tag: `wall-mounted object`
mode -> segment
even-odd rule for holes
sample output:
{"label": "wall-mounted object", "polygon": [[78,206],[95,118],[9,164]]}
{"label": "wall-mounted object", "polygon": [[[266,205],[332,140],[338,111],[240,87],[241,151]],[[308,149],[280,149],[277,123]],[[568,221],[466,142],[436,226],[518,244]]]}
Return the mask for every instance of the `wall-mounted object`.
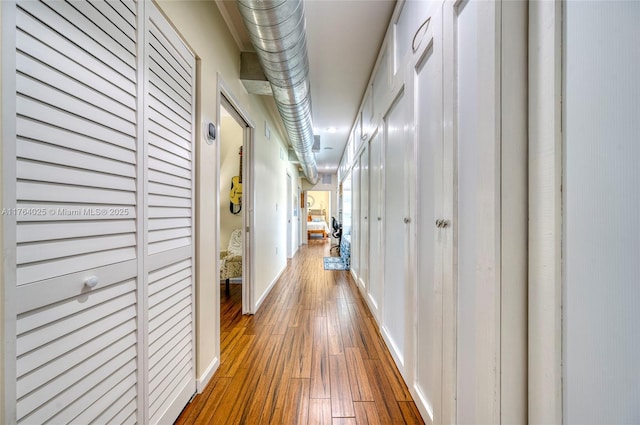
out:
{"label": "wall-mounted object", "polygon": [[214,123],[209,121],[204,124],[203,134],[204,136],[205,141],[210,145],[215,141],[216,137],[216,127]]}

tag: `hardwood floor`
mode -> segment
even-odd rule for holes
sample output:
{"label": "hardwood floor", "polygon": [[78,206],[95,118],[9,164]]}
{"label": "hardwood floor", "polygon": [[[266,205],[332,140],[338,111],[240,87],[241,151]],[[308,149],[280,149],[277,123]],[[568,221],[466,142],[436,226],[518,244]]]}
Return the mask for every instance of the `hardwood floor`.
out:
{"label": "hardwood floor", "polygon": [[243,424],[250,425],[271,424],[346,425],[423,424],[417,409],[378,331],[375,323],[348,271],[324,271],[322,257],[328,255],[330,244],[313,240],[299,250],[255,316],[242,316],[241,311],[241,285],[231,285],[231,296],[227,298],[221,284],[221,365],[201,395],[197,395],[177,420],[176,424]]}

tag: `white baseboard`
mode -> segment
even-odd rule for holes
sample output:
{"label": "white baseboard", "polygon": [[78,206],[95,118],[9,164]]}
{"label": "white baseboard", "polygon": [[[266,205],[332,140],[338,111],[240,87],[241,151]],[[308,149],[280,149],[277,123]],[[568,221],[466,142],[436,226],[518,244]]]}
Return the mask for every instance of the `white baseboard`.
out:
{"label": "white baseboard", "polygon": [[387,330],[384,326],[380,327],[382,337],[388,348],[402,376],[406,380],[404,366],[404,359],[400,352],[394,343]]}
{"label": "white baseboard", "polygon": [[[411,389],[411,393],[414,399],[414,401],[422,417],[426,424],[433,424],[433,409],[428,403],[425,397],[420,388],[415,384]],[[426,420],[428,417],[429,421]]]}
{"label": "white baseboard", "polygon": [[257,301],[254,306],[253,313],[257,312],[262,303],[265,299],[268,294],[269,294],[273,287],[282,275],[286,269],[288,265],[287,263],[286,263],[269,285],[263,294]]}
{"label": "white baseboard", "polygon": [[359,278],[355,271],[351,268],[349,269],[350,273],[354,281],[358,285]]}
{"label": "white baseboard", "polygon": [[218,369],[220,361],[218,357],[215,357],[202,375],[196,381],[196,388],[198,393],[201,393],[209,382],[216,370]]}

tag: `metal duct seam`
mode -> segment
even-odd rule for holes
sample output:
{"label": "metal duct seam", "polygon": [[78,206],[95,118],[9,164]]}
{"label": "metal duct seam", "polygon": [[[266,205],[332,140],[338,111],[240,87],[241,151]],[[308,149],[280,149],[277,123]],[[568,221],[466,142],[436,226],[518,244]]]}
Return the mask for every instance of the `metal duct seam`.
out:
{"label": "metal duct seam", "polygon": [[238,6],[265,74],[271,86],[275,102],[294,150],[299,160],[306,178],[314,185],[319,179],[315,157],[312,149],[314,142],[310,88],[304,12],[302,0],[238,0]]}

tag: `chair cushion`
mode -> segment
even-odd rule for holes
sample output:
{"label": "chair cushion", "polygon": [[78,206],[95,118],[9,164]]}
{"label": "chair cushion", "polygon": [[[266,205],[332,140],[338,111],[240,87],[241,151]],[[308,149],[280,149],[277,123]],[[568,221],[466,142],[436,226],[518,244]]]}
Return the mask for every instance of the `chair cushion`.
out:
{"label": "chair cushion", "polygon": [[228,255],[233,256],[242,256],[242,231],[239,229],[235,229],[232,233],[230,237],[228,246],[227,251],[228,251]]}

